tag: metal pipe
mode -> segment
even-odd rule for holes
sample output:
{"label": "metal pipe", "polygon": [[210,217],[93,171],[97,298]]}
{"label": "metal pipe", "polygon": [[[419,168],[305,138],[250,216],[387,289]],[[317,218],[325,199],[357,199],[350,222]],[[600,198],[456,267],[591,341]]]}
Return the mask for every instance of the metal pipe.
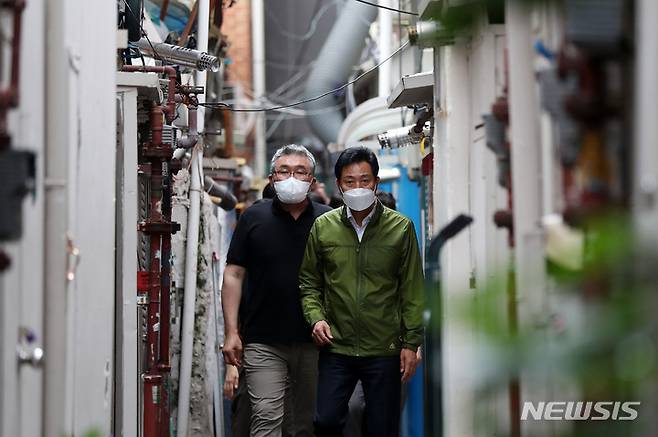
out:
{"label": "metal pipe", "polygon": [[528,6],[515,1],[507,1],[508,51],[509,57],[510,134],[511,138],[512,172],[514,229],[516,248],[515,252],[517,287],[519,299],[526,303],[528,312],[538,316],[543,313],[541,306],[543,282],[545,276],[541,221],[542,212],[541,163],[540,132],[537,95],[533,59],[531,19]]}
{"label": "metal pipe", "polygon": [[[392,52],[392,39],[393,27],[392,12],[380,8],[378,17],[379,21],[379,60],[386,59]],[[386,62],[378,68],[378,93],[379,97],[387,98],[391,89],[392,67],[390,62]],[[379,0],[379,5],[386,7],[393,7],[392,0]]]}
{"label": "metal pipe", "polygon": [[179,148],[190,148],[196,145],[199,139],[199,135],[197,129],[197,108],[196,104],[190,104],[188,107],[188,126],[189,128],[187,136],[179,140],[177,144]]}
{"label": "metal pipe", "polygon": [[7,86],[3,89],[0,89],[0,150],[9,146],[9,138],[7,126],[7,115],[8,109],[17,106],[19,95],[20,58],[22,22],[22,13],[25,7],[25,0],[14,0],[13,5],[13,33],[11,49],[11,62],[10,79]]}
{"label": "metal pipe", "polygon": [[210,196],[214,196],[220,200],[219,206],[223,209],[229,211],[235,208],[237,204],[237,198],[226,188],[218,184],[210,177],[206,176],[204,179],[204,187],[206,191]]}
{"label": "metal pipe", "polygon": [[162,7],[161,5],[160,15],[159,17],[160,21],[164,21],[167,15],[170,0],[163,0]]}
{"label": "metal pipe", "polygon": [[[251,5],[252,55],[253,85],[254,97],[258,101],[264,97],[266,93],[265,40],[265,27],[264,0],[252,0]],[[265,113],[255,113],[255,130],[254,171],[256,176],[261,177],[265,176],[266,170],[266,124]]]}
{"label": "metal pipe", "polygon": [[141,36],[141,14],[143,7],[143,0],[126,0],[125,21],[128,32],[128,38],[129,42],[135,42],[139,40]]}
{"label": "metal pipe", "polygon": [[636,18],[637,28],[635,40],[637,44],[635,76],[635,106],[634,110],[635,120],[635,147],[633,151],[633,173],[634,177],[633,186],[633,216],[637,231],[638,242],[649,251],[653,250],[658,242],[658,236],[655,231],[655,227],[658,222],[658,149],[654,146],[658,136],[658,125],[655,121],[655,103],[658,98],[658,42],[658,31],[654,25],[655,18],[658,14],[658,3],[654,0],[639,0],[636,4]]}
{"label": "metal pipe", "polygon": [[[163,381],[161,407],[161,437],[170,437],[170,418],[169,399],[167,389],[167,384],[171,367],[170,360],[170,319],[171,301],[170,297],[171,287],[171,233],[163,233],[162,238],[161,263],[160,332],[159,346],[160,348],[158,370],[163,377]],[[171,222],[172,205],[171,198],[172,194],[171,185],[172,180],[170,166],[168,165],[164,167],[166,172],[163,176],[162,193],[162,214],[164,222]]]}
{"label": "metal pipe", "polygon": [[141,38],[137,43],[139,50],[149,56],[162,59],[170,63],[193,68],[201,71],[209,69],[214,72],[219,71],[219,59],[207,53],[207,43],[206,48],[197,50],[165,43],[151,42],[145,38]]}
{"label": "metal pipe", "polygon": [[176,111],[176,104],[175,99],[177,79],[177,73],[175,68],[171,66],[148,66],[128,65],[124,65],[121,71],[128,72],[152,72],[162,74],[167,74],[169,81],[168,85],[167,100],[162,109],[164,112],[166,117],[167,123],[171,123],[175,117]]}
{"label": "metal pipe", "polygon": [[196,20],[198,13],[198,1],[195,1],[189,16],[186,24],[180,38],[179,42],[179,46],[184,46],[187,42],[188,37],[191,32],[193,25]]}
{"label": "metal pipe", "polygon": [[192,351],[194,339],[194,322],[197,276],[197,266],[199,235],[201,192],[201,180],[203,176],[201,165],[202,157],[202,149],[196,147],[193,151],[191,167],[191,178],[189,194],[190,205],[188,214],[187,235],[185,262],[184,295],[182,329],[181,336],[182,340],[181,361],[179,379],[179,389],[177,427],[177,437],[183,437],[187,435],[189,415],[189,405],[192,363]]}
{"label": "metal pipe", "polygon": [[[513,208],[513,219],[516,296],[519,330],[536,330],[543,322],[546,313],[544,292],[546,279],[543,236],[541,225],[542,207],[542,172],[539,115],[539,105],[535,80],[531,10],[529,6],[514,0],[507,0],[506,5],[506,17],[507,39],[509,62],[509,112],[510,126]],[[546,394],[540,385],[533,387],[521,377],[521,381],[513,379],[511,388],[518,391],[513,396],[522,396],[525,401],[545,399]],[[523,422],[521,433],[532,430],[524,427],[534,425]],[[521,383],[520,391],[514,387]]]}
{"label": "metal pipe", "polygon": [[44,349],[47,355],[44,365],[43,382],[43,418],[41,434],[46,437],[57,437],[74,434],[68,416],[73,412],[67,409],[72,404],[67,375],[67,350],[67,322],[73,315],[67,313],[69,285],[65,277],[67,266],[67,248],[65,236],[68,229],[71,204],[69,185],[69,166],[71,149],[70,145],[75,144],[73,126],[72,108],[76,98],[75,82],[69,58],[61,55],[69,51],[66,41],[75,41],[70,38],[71,26],[67,25],[66,18],[71,11],[64,0],[43,1],[45,25],[45,73],[45,151],[43,159],[44,171],[44,194],[45,198],[44,219],[44,309]]}
{"label": "metal pipe", "polygon": [[[149,249],[149,257],[150,263],[147,314],[146,372],[143,376],[144,386],[144,420],[143,431],[145,437],[159,437],[161,424],[161,395],[163,378],[158,367],[160,360],[160,305],[162,284],[161,263],[161,238],[163,233],[155,230],[152,225],[162,223],[162,214],[160,207],[163,196],[162,189],[162,160],[154,157],[151,161],[150,186],[150,203],[149,216],[146,222],[142,224],[142,231],[149,233],[150,242]],[[151,142],[147,145],[154,148],[160,147],[162,143],[162,111],[160,107],[155,106],[151,113]]]}
{"label": "metal pipe", "polygon": [[233,130],[233,117],[231,112],[227,109],[221,109],[222,118],[222,122],[225,133],[224,140],[224,146],[223,157],[233,157],[234,153]]}
{"label": "metal pipe", "polygon": [[[197,38],[197,49],[202,52],[208,52],[208,47],[210,12],[210,0],[198,0],[198,15]],[[205,128],[205,108],[201,106],[206,100],[206,95],[207,71],[196,71],[194,79],[195,85],[203,88],[203,92],[197,95],[197,100],[201,105],[199,105],[197,125],[199,132],[203,133]],[[216,69],[213,67],[212,71],[219,71],[219,63],[216,63]],[[201,141],[203,144],[203,137],[201,137]]]}

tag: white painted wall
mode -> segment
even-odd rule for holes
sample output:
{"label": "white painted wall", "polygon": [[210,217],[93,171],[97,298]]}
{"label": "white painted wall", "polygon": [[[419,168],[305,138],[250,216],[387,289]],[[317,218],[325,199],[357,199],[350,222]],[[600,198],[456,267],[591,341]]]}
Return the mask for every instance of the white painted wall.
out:
{"label": "white painted wall", "polygon": [[117,145],[117,216],[116,287],[116,306],[115,331],[116,339],[114,383],[116,385],[114,434],[126,437],[134,437],[139,435],[138,427],[140,412],[138,397],[139,391],[138,386],[139,378],[137,352],[138,344],[137,289],[137,233],[134,228],[138,217],[137,207],[138,202],[137,161],[137,88],[119,87],[117,93],[118,140]]}
{"label": "white painted wall", "polygon": [[[46,361],[43,435],[82,434],[96,428],[102,436],[109,434],[112,414],[112,370],[113,348],[115,210],[114,204],[116,136],[115,115],[115,51],[116,37],[115,22],[116,4],[99,0],[54,0],[46,2],[46,91],[46,125],[47,151],[44,157],[48,170],[46,211],[45,282]],[[67,255],[67,239],[80,250],[79,265],[75,268],[75,257]],[[73,273],[67,281],[67,268]]]}
{"label": "white painted wall", "polygon": [[[483,411],[495,421],[487,425],[494,429],[508,429],[509,425],[506,391],[484,406],[476,394],[477,376],[482,373],[482,363],[477,360],[480,345],[476,327],[465,324],[460,315],[460,309],[465,301],[477,299],[477,294],[496,278],[504,277],[509,260],[507,231],[497,229],[493,223],[494,211],[507,208],[507,192],[497,184],[497,166],[494,154],[486,148],[481,115],[491,112],[491,105],[502,91],[504,82],[504,28],[480,23],[473,37],[451,46],[435,50],[434,60],[435,84],[434,202],[435,232],[460,213],[470,214],[474,219],[473,224],[446,245],[441,254],[444,314],[443,339],[443,382],[444,436],[480,435],[483,423],[476,423],[475,414]],[[506,302],[501,300],[500,307],[502,317],[506,317]],[[471,279],[475,279],[475,287],[471,289]]]}
{"label": "white painted wall", "polygon": [[75,221],[73,234],[81,253],[77,277],[74,283],[73,333],[71,337],[73,341],[73,431],[77,436],[95,428],[103,435],[109,435],[112,415],[112,397],[115,272],[115,195],[116,119],[115,93],[116,47],[116,22],[111,19],[116,13],[116,3],[102,0],[80,0],[75,3],[79,19],[78,26],[81,45],[78,47],[80,71],[77,86],[79,90],[79,112],[76,116],[80,133],[75,165],[71,170],[77,173],[73,209]]}
{"label": "white painted wall", "polygon": [[[41,436],[41,420],[40,409],[42,398],[42,369],[25,365],[20,367],[16,365],[16,348],[20,326],[28,328],[36,334],[36,345],[43,346],[43,252],[41,248],[43,237],[44,203],[43,177],[44,115],[42,109],[44,102],[44,71],[43,67],[44,45],[44,7],[42,1],[29,1],[23,15],[20,88],[20,103],[17,109],[10,112],[9,126],[15,148],[33,151],[39,155],[37,162],[37,190],[35,196],[26,196],[23,206],[23,237],[19,242],[1,245],[12,259],[12,267],[0,276],[0,388],[0,435],[24,437]],[[11,32],[12,26],[3,21],[3,32]]]}
{"label": "white painted wall", "polygon": [[[465,43],[436,50],[434,71],[441,73],[435,76],[439,83],[435,85],[435,98],[441,110],[435,107],[434,186],[435,230],[439,230],[460,213],[470,214],[470,191],[469,187],[470,171],[470,106],[468,48]],[[470,408],[473,404],[472,379],[472,332],[462,327],[457,315],[458,302],[470,294],[469,280],[472,269],[472,250],[469,234],[471,230],[467,229],[446,244],[441,253],[441,271],[444,320],[442,336],[443,359],[443,396],[444,432],[449,436],[464,436],[474,434]]]}

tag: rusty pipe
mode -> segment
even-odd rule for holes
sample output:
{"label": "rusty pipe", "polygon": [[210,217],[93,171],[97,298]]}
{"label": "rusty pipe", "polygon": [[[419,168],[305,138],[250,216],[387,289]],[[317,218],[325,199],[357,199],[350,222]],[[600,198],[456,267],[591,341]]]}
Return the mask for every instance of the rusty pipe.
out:
{"label": "rusty pipe", "polygon": [[[160,409],[161,409],[160,434],[163,437],[169,437],[170,433],[170,420],[169,397],[167,391],[171,366],[170,361],[170,310],[171,301],[170,297],[171,289],[171,265],[170,261],[171,253],[171,233],[164,233],[162,236],[161,261],[161,287],[160,310],[160,327],[159,360],[158,369],[163,378],[163,382]],[[168,164],[166,167],[166,173],[163,178],[162,193],[162,215],[165,222],[171,222],[172,204],[171,200],[172,192],[171,186],[172,182],[171,173],[171,169]]]}
{"label": "rusty pipe", "polygon": [[150,118],[151,140],[151,144],[155,146],[160,145],[162,142],[163,120],[162,118],[163,114],[163,110],[162,107],[154,106],[150,112]]}
{"label": "rusty pipe", "polygon": [[233,132],[233,119],[232,114],[229,110],[225,109],[221,109],[221,111],[225,133],[224,157],[233,157],[234,153]]}
{"label": "rusty pipe", "polygon": [[167,102],[163,105],[162,109],[164,112],[166,117],[167,123],[171,123],[175,117],[176,107],[175,109],[176,79],[176,71],[174,67],[170,66],[150,66],[128,65],[124,65],[121,71],[128,72],[152,72],[162,74],[167,74],[169,80],[167,96]]}
{"label": "rusty pipe", "polygon": [[159,19],[161,20],[159,21],[164,21],[167,15],[169,4],[169,0],[164,0],[161,7]]}
{"label": "rusty pipe", "polygon": [[10,79],[6,88],[0,91],[0,106],[7,108],[16,106],[18,102],[19,90],[20,60],[21,22],[22,13],[25,7],[25,0],[15,0],[13,3],[14,16],[13,17],[13,34],[12,43],[11,62]]}
{"label": "rusty pipe", "polygon": [[6,88],[0,90],[0,149],[8,147],[10,142],[7,124],[7,115],[8,109],[17,106],[19,97],[20,54],[21,30],[21,23],[22,13],[25,7],[25,0],[16,0],[12,3],[8,2],[3,3],[13,7],[14,16],[13,17],[13,31],[11,59],[11,63],[10,79]]}

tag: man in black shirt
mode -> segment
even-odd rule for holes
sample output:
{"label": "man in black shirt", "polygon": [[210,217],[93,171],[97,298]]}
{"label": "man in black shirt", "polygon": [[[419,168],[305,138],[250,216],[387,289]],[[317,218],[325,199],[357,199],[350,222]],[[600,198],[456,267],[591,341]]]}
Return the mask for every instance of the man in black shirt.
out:
{"label": "man in black shirt", "polygon": [[[315,159],[304,146],[288,145],[278,150],[272,159],[270,181],[276,190],[276,197],[253,205],[244,212],[239,221],[233,236],[227,257],[222,293],[226,337],[223,351],[226,363],[241,366],[244,362],[248,389],[252,406],[251,437],[280,436],[284,419],[284,399],[288,389],[291,408],[288,419],[292,422],[286,427],[294,437],[313,436],[313,418],[317,381],[317,362],[318,352],[311,339],[311,329],[303,317],[297,278],[309,232],[315,218],[331,208],[311,201],[306,197],[314,180]],[[245,298],[240,309],[242,284],[247,279]],[[238,311],[241,318],[238,331]]]}

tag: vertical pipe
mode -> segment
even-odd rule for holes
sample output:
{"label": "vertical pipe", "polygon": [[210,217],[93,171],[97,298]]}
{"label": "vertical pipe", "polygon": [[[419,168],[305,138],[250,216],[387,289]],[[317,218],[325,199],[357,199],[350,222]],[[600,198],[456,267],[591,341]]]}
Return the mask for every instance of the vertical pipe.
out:
{"label": "vertical pipe", "polygon": [[44,367],[43,429],[42,436],[57,437],[71,434],[73,430],[66,427],[69,405],[66,374],[67,360],[67,318],[72,316],[67,314],[66,247],[66,234],[69,222],[70,199],[68,195],[69,155],[73,139],[71,115],[73,93],[69,58],[61,53],[68,53],[66,17],[70,11],[66,0],[45,1],[46,36],[46,136],[45,155],[43,160],[45,168],[44,182],[45,188],[45,261],[44,304],[47,309],[44,313],[44,349],[47,354]]}
{"label": "vertical pipe", "polygon": [[[198,0],[198,13],[197,50],[204,52],[208,52],[208,42],[210,7],[210,0]],[[195,85],[204,87],[204,93],[197,96],[200,104],[205,103],[205,91],[207,79],[207,71],[197,71],[195,74]],[[205,111],[204,107],[200,105],[198,109],[198,132],[204,132],[205,122]]]}
{"label": "vertical pipe", "polygon": [[[171,233],[164,233],[162,237],[161,264],[161,283],[160,316],[159,371],[163,377],[162,398],[161,403],[162,419],[160,436],[165,437],[170,437],[170,424],[168,387],[170,368],[170,306],[171,278],[171,265],[170,261],[171,253]],[[168,163],[163,167],[166,172],[163,176],[162,193],[162,211],[164,223],[171,223],[171,175]]]}
{"label": "vertical pipe", "polygon": [[[457,215],[470,212],[470,178],[471,122],[470,111],[471,99],[469,86],[471,77],[468,60],[470,51],[466,44],[457,44],[452,46],[434,49],[435,75],[435,92],[435,128],[434,161],[436,178],[434,182],[434,204],[436,208],[436,229],[440,229]],[[443,429],[446,435],[474,435],[473,423],[468,412],[473,403],[471,341],[471,333],[454,320],[455,299],[469,283],[472,270],[472,257],[469,233],[465,232],[447,243],[441,254],[442,312],[442,349],[449,352],[442,355],[443,396],[442,400],[444,417]]]}
{"label": "vertical pipe", "polygon": [[527,5],[512,0],[507,2],[507,21],[508,37],[510,114],[513,194],[516,274],[518,296],[526,303],[526,314],[538,315],[542,313],[542,292],[545,276],[541,227],[542,203],[542,173],[539,115],[539,106],[533,66],[532,36],[530,10]]}
{"label": "vertical pipe", "polygon": [[[509,62],[510,129],[512,170],[515,274],[518,311],[519,330],[528,334],[539,325],[545,312],[545,268],[543,238],[541,227],[542,206],[542,173],[539,105],[534,72],[530,7],[522,2],[507,0],[506,7],[507,39]],[[542,381],[526,381],[521,374],[523,400],[546,400],[546,387],[542,387]],[[536,425],[523,422],[523,428]]]}
{"label": "vertical pipe", "polygon": [[[149,284],[147,314],[147,330],[146,373],[143,377],[144,381],[144,437],[160,437],[162,413],[161,408],[162,376],[159,372],[158,366],[159,360],[160,324],[160,305],[162,282],[161,267],[161,232],[149,229],[150,245],[150,261]],[[151,190],[150,209],[147,224],[162,223],[162,217],[160,206],[162,199],[163,180],[161,159],[155,158],[151,160]],[[151,125],[152,133],[150,146],[157,147],[161,146],[162,140],[162,110],[157,106],[151,112]]]}
{"label": "vertical pipe", "polygon": [[[254,96],[257,101],[264,97],[266,92],[265,67],[265,29],[264,6],[264,0],[251,0],[251,7],[252,50],[253,78],[253,86]],[[266,145],[266,127],[265,112],[256,113],[255,136],[254,165],[254,171],[256,176],[261,177],[265,175]]]}
{"label": "vertical pipe", "polygon": [[187,241],[186,247],[183,314],[181,363],[180,367],[177,430],[177,437],[185,437],[187,433],[189,414],[189,402],[192,365],[192,350],[194,338],[194,322],[196,291],[200,212],[200,201],[202,170],[201,171],[202,151],[197,146],[193,151],[191,167],[191,178],[189,195],[190,207],[188,214]]}
{"label": "vertical pipe", "polygon": [[655,229],[658,222],[658,149],[655,145],[658,135],[658,124],[655,119],[655,103],[658,99],[658,83],[656,79],[658,75],[658,32],[655,24],[655,19],[658,15],[658,3],[654,0],[639,0],[636,4],[637,41],[635,95],[635,144],[634,151],[633,212],[638,234],[638,240],[650,250],[654,250],[658,239]]}
{"label": "vertical pipe", "polygon": [[[378,13],[379,23],[379,49],[380,61],[387,58],[392,53],[392,35],[393,29],[392,16],[393,12],[380,8]],[[379,67],[378,74],[378,93],[379,97],[387,98],[390,92],[392,71],[391,62],[387,62]],[[387,7],[392,7],[392,0],[379,0],[379,5]]]}

